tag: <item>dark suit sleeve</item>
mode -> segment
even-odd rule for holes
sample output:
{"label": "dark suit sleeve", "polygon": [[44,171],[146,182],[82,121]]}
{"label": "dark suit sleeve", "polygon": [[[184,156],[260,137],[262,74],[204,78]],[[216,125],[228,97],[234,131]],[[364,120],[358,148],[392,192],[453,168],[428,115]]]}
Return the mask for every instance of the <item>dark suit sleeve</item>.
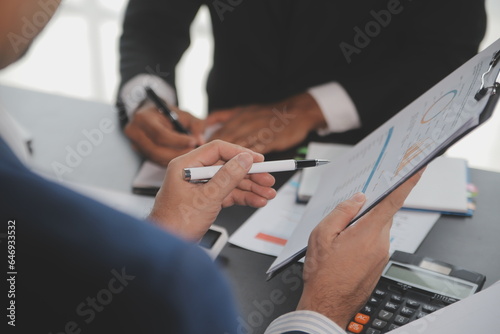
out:
{"label": "dark suit sleeve", "polygon": [[[400,14],[392,16],[392,21],[375,36],[365,48],[359,48],[359,54],[352,54],[351,64],[347,65],[348,69],[338,81],[346,88],[356,106],[361,118],[363,128],[370,131],[392,116],[477,53],[479,45],[485,33],[486,19],[484,1],[476,0],[441,0],[439,1],[401,1],[402,10]],[[371,13],[364,22],[373,20]],[[351,42],[354,46],[354,31]],[[364,25],[358,25],[364,30]]]}
{"label": "dark suit sleeve", "polygon": [[143,73],[153,74],[159,76],[175,88],[175,67],[184,52],[190,44],[189,28],[202,2],[198,0],[184,0],[180,1],[166,0],[130,0],[126,11],[123,26],[123,31],[120,41],[120,58],[121,86],[136,75]]}
{"label": "dark suit sleeve", "polygon": [[[208,257],[198,246],[184,242],[148,223],[123,214],[60,186],[46,181],[26,170],[16,159],[0,138],[0,218],[4,225],[9,221],[15,221],[16,243],[16,268],[18,272],[15,295],[17,318],[16,326],[20,333],[202,333],[236,333],[237,316],[231,294],[223,277]],[[6,243],[0,243],[1,248],[7,255]]]}

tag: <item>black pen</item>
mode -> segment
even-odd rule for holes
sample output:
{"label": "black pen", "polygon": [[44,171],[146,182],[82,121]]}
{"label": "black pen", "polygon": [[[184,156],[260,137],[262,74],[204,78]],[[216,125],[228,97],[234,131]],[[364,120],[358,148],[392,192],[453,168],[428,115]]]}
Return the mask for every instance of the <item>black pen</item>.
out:
{"label": "black pen", "polygon": [[150,87],[145,87],[145,90],[148,97],[154,102],[156,106],[160,111],[163,114],[170,120],[173,125],[175,130],[180,133],[187,134],[185,135],[190,135],[190,132],[185,128],[181,124],[178,119],[178,115],[174,111],[170,110],[167,106]]}

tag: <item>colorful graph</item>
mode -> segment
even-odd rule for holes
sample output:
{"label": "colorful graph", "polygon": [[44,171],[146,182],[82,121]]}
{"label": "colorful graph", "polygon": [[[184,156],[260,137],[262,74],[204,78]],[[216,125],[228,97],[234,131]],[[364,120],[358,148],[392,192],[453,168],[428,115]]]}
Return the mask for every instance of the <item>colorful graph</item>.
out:
{"label": "colorful graph", "polygon": [[410,146],[406,151],[396,170],[395,175],[396,176],[404,169],[409,165],[411,165],[412,161],[416,158],[423,153],[435,143],[431,138],[426,138]]}
{"label": "colorful graph", "polygon": [[456,96],[458,92],[456,89],[447,93],[442,96],[431,105],[426,111],[423,116],[421,120],[421,124],[425,124],[429,122],[436,117],[442,112],[448,108]]}
{"label": "colorful graph", "polygon": [[362,192],[365,193],[372,179],[375,172],[379,166],[382,159],[389,143],[394,129],[395,128],[391,127],[388,132],[387,136],[381,151],[379,154],[374,166],[373,167],[365,184],[363,187]]}

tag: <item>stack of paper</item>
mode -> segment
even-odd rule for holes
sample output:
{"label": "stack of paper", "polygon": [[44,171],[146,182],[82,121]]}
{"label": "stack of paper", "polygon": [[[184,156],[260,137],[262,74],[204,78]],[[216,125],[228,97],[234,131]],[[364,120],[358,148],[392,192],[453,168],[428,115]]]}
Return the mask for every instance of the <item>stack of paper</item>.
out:
{"label": "stack of paper", "polygon": [[[463,159],[446,157],[439,157],[430,163],[427,168],[419,183],[412,191],[405,202],[404,207],[406,209],[430,211],[446,214],[466,215],[471,216],[474,210],[471,208],[467,189],[468,177],[468,172],[467,161]],[[303,170],[297,194],[297,200],[300,202],[307,202],[314,193],[319,185],[323,171],[327,169],[327,165]],[[338,159],[342,159],[342,155],[348,151],[352,146],[326,143],[317,143],[313,142],[308,145],[307,159],[327,159],[333,161]]]}
{"label": "stack of paper", "polygon": [[[306,206],[295,201],[298,184],[299,174],[295,174],[278,192],[277,196],[265,207],[258,210],[230,237],[229,242],[236,246],[267,255],[278,256],[293,233],[305,211]],[[396,250],[412,253],[416,250],[440,216],[438,213],[400,211],[394,216],[390,239],[390,254]]]}

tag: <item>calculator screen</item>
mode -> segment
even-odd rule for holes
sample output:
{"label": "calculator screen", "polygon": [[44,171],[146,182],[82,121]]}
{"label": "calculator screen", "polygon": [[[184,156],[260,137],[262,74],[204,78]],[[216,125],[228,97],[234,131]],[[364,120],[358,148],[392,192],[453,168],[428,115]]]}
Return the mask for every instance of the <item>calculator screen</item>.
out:
{"label": "calculator screen", "polygon": [[440,274],[436,274],[416,268],[412,268],[392,263],[387,269],[384,274],[386,277],[395,279],[398,281],[407,283],[411,285],[425,289],[430,289],[437,293],[459,299],[462,299],[472,294],[477,286],[468,284],[458,279],[454,279]]}

